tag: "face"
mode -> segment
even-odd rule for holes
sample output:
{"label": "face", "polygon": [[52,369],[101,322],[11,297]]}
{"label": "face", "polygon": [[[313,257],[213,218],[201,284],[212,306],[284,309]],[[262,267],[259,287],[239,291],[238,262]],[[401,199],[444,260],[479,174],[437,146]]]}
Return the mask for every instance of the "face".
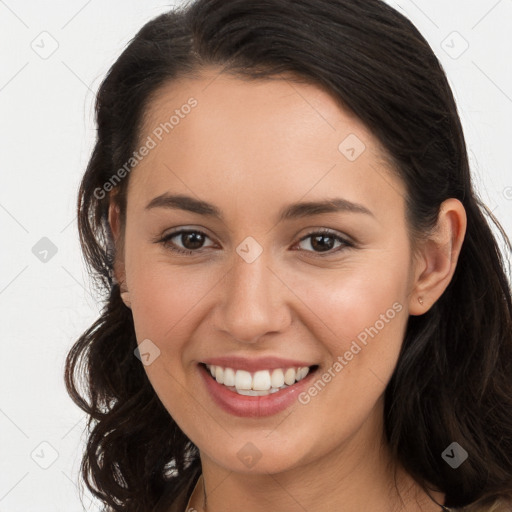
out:
{"label": "face", "polygon": [[167,410],[208,461],[235,472],[274,473],[315,462],[376,440],[382,433],[383,393],[395,367],[404,335],[414,272],[411,247],[405,219],[404,186],[383,163],[379,143],[359,120],[341,107],[327,92],[315,86],[279,79],[256,81],[244,80],[209,70],[198,78],[181,80],[165,86],[152,101],[146,114],[140,144],[148,147],[130,176],[124,232],[123,274],[129,293],[136,333],[148,378]]}

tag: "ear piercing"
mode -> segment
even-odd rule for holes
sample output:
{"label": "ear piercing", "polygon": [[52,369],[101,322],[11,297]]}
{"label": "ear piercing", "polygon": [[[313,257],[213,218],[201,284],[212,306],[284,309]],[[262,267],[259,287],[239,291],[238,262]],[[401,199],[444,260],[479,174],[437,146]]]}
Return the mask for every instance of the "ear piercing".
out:
{"label": "ear piercing", "polygon": [[418,297],[418,301],[421,306],[422,304],[423,306],[424,302],[422,297]]}

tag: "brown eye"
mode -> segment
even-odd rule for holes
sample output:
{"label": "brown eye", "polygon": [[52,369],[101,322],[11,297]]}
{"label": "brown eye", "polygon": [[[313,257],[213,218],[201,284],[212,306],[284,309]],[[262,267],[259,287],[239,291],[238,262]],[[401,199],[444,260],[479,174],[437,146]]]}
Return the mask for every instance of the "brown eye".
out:
{"label": "brown eye", "polygon": [[[302,238],[298,245],[303,244],[302,250],[319,254],[324,253],[332,254],[338,252],[338,251],[348,247],[353,247],[352,243],[338,235],[330,231],[319,230],[321,231],[313,232]],[[307,244],[303,243],[307,241]],[[310,250],[307,246],[311,248]]]}
{"label": "brown eye", "polygon": [[179,253],[190,254],[197,252],[204,248],[205,240],[209,238],[208,236],[200,231],[194,230],[183,230],[169,234],[163,237],[160,241],[164,246],[172,251]]}
{"label": "brown eye", "polygon": [[197,232],[184,232],[179,235],[181,242],[186,249],[199,249],[204,243],[205,236],[201,233]]}

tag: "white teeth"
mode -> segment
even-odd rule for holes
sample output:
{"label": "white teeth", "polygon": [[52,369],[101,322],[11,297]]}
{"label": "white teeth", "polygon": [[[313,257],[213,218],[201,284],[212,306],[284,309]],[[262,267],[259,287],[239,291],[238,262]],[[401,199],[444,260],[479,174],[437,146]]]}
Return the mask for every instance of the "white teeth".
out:
{"label": "white teeth", "polygon": [[233,369],[229,368],[225,368],[224,373],[224,385],[230,387],[235,386],[235,373]]}
{"label": "white teeth", "polygon": [[239,390],[250,390],[252,387],[252,377],[250,373],[244,370],[237,370],[235,377],[235,387]]}
{"label": "white teeth", "polygon": [[278,388],[282,387],[285,383],[283,370],[281,369],[275,369],[272,373],[271,382],[271,386],[274,388]]}
{"label": "white teeth", "polygon": [[302,367],[298,369],[296,380],[299,381],[306,377],[309,372],[309,368],[307,367]]}
{"label": "white teeth", "polygon": [[271,386],[271,379],[269,371],[265,370],[261,370],[263,371],[258,371],[254,373],[252,384],[252,389],[259,391],[268,391]]}
{"label": "white teeth", "polygon": [[218,383],[223,384],[224,382],[224,370],[222,367],[218,366],[216,366],[215,373],[215,378]]}
{"label": "white teeth", "polygon": [[231,368],[226,368],[215,365],[206,365],[212,376],[220,384],[222,384],[240,394],[248,396],[262,396],[277,392],[301,380],[307,376],[309,372],[309,367],[305,367],[268,370],[261,370],[257,371],[253,374],[244,370],[235,370]]}
{"label": "white teeth", "polygon": [[241,395],[250,396],[264,396],[280,391],[280,389],[271,389],[268,391],[247,390],[238,390],[237,388],[236,392]]}
{"label": "white teeth", "polygon": [[293,368],[289,368],[285,371],[284,375],[284,379],[286,385],[291,385],[295,382],[296,378],[296,370]]}

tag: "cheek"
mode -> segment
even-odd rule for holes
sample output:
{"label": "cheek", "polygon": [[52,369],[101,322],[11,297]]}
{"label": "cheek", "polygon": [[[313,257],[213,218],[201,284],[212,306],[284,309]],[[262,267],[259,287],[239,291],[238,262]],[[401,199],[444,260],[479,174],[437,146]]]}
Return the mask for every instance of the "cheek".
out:
{"label": "cheek", "polygon": [[186,327],[188,318],[200,304],[202,300],[215,285],[214,273],[210,272],[206,269],[200,272],[192,266],[174,266],[160,257],[146,257],[142,254],[139,256],[134,254],[132,260],[127,262],[127,277],[130,287],[133,317],[138,340],[146,337],[153,338],[162,342],[172,340],[178,341],[184,338],[180,335]]}
{"label": "cheek", "polygon": [[350,342],[358,338],[364,344],[365,338],[376,336],[375,327],[381,335],[401,333],[404,322],[404,313],[408,282],[407,265],[405,261],[391,263],[383,258],[376,258],[375,261],[366,260],[365,264],[348,262],[342,269],[316,271],[316,276],[309,273],[295,273],[293,278],[290,274],[291,287],[310,311],[308,317],[317,319],[324,331],[323,340],[328,343],[331,353],[339,353],[350,348]]}
{"label": "cheek", "polygon": [[136,336],[139,343],[149,338],[158,348],[160,355],[149,365],[145,365],[144,368],[154,390],[170,414],[185,432],[193,431],[194,418],[191,418],[191,411],[197,410],[197,400],[186,383],[192,366],[189,354],[189,342],[201,320],[201,301],[207,298],[208,292],[214,289],[216,280],[212,278],[212,272],[191,271],[192,267],[181,267],[173,266],[161,259],[132,253],[132,260],[127,263],[127,280],[129,284],[132,302],[131,306]]}
{"label": "cheek", "polygon": [[305,304],[302,322],[309,322],[308,326],[314,337],[328,352],[328,357],[315,382],[307,391],[301,402],[310,404],[315,412],[320,415],[337,411],[343,421],[347,421],[346,411],[351,409],[354,420],[363,418],[373,406],[385,389],[396,365],[404,336],[407,320],[406,302],[408,278],[406,262],[402,261],[393,264],[379,257],[380,265],[375,261],[367,265],[349,267],[315,279],[305,275],[295,277],[293,286]]}

